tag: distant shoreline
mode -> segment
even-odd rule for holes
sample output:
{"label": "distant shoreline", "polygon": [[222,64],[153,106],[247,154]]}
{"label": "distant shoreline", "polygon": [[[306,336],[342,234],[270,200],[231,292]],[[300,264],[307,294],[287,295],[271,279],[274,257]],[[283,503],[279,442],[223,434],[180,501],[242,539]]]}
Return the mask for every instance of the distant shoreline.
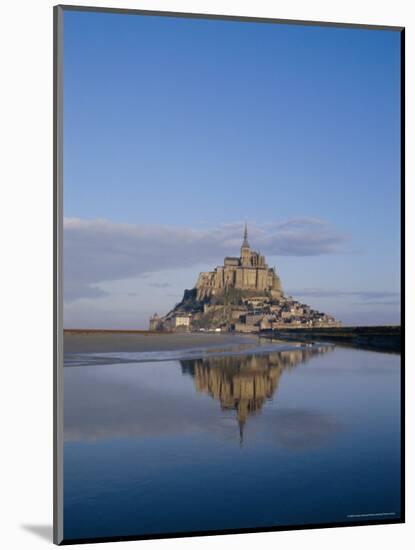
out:
{"label": "distant shoreline", "polygon": [[[331,327],[325,327],[321,328],[315,327],[308,327],[304,328],[298,327],[275,329],[275,331],[284,332],[288,333],[297,331],[306,333],[324,331],[331,331],[346,332],[362,330],[365,331],[397,331],[400,333],[401,329],[401,325],[376,325],[372,326],[353,326]],[[65,334],[98,333],[126,333],[150,335],[164,335],[173,334],[173,332],[168,332],[152,331],[145,329],[111,329],[89,328],[63,328]],[[207,331],[192,331],[188,332],[178,332],[174,334],[202,334],[210,333]]]}
{"label": "distant shoreline", "polygon": [[160,332],[141,329],[82,329],[76,329],[70,328],[72,329],[64,329],[64,334],[77,334],[94,333],[92,334],[101,333],[119,333],[136,334],[153,335],[160,334]]}
{"label": "distant shoreline", "polygon": [[374,351],[401,353],[401,326],[371,326],[367,327],[300,328],[287,328],[263,331],[255,333],[245,333],[179,332],[175,333],[128,329],[64,329],[64,353],[100,353],[124,351],[128,352],[143,351],[160,351],[185,349],[191,347],[212,347],[238,343],[242,344],[252,342],[252,339],[262,338],[277,339],[287,341],[324,342]]}
{"label": "distant shoreline", "polygon": [[401,353],[401,326],[353,326],[349,327],[303,328],[278,329],[260,332],[260,336],[267,338],[275,338],[289,340],[304,341],[317,340],[352,347],[374,351]]}

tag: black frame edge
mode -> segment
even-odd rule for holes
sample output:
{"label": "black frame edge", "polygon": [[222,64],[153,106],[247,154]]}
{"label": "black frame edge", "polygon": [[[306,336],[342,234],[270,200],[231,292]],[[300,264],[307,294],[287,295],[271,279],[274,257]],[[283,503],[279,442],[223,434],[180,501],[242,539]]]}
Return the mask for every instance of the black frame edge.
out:
{"label": "black frame edge", "polygon": [[405,253],[406,238],[405,237],[405,222],[406,218],[405,205],[405,177],[406,173],[405,168],[406,151],[405,114],[405,62],[406,58],[405,53],[405,27],[400,32],[400,108],[400,134],[401,138],[400,149],[401,179],[400,183],[401,195],[401,303],[401,336],[402,340],[401,345],[401,404],[401,511],[402,523],[405,523],[406,511],[406,458],[405,454],[406,448],[406,437],[405,433],[406,423],[405,417],[406,407],[406,400],[405,391],[406,385],[405,372],[406,360],[405,362],[406,344],[405,324],[406,306],[405,302],[406,294],[406,277],[405,270],[406,266]]}

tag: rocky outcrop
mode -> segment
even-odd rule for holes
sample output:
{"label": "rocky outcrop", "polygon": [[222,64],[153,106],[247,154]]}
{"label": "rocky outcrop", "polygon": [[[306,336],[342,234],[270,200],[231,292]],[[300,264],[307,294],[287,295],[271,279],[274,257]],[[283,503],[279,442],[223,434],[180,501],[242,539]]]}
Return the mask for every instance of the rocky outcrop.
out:
{"label": "rocky outcrop", "polygon": [[284,295],[280,279],[275,268],[270,268],[266,262],[265,257],[258,252],[250,250],[246,226],[239,257],[226,257],[222,266],[217,266],[213,271],[200,273],[194,289],[185,290],[182,301],[164,317],[152,317],[150,324],[151,330],[174,330],[179,327],[183,329],[185,320],[187,328],[199,330],[234,330],[244,332],[255,332],[282,327],[315,327],[340,326],[333,317],[312,309],[308,306]]}

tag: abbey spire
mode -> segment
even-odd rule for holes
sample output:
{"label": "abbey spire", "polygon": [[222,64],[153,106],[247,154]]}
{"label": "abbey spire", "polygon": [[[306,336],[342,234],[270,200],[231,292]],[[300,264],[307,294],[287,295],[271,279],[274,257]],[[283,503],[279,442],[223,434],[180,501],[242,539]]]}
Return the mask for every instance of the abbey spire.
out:
{"label": "abbey spire", "polygon": [[250,248],[248,240],[248,233],[247,224],[245,221],[244,235],[244,239],[242,244],[242,248]]}

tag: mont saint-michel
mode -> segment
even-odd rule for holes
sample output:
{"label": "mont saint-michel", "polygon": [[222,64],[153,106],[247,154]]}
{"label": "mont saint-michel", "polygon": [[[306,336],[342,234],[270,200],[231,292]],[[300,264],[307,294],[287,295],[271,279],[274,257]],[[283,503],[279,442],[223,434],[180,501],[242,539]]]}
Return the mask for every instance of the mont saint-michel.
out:
{"label": "mont saint-michel", "polygon": [[194,288],[184,291],[183,300],[164,316],[153,315],[150,320],[150,330],[157,331],[206,330],[246,332],[256,332],[281,328],[339,327],[341,323],[328,314],[316,310],[284,294],[280,278],[275,267],[269,267],[264,256],[260,253],[251,249],[248,239],[248,229],[246,223],[239,256],[225,257],[223,264],[212,271],[200,273]]}

